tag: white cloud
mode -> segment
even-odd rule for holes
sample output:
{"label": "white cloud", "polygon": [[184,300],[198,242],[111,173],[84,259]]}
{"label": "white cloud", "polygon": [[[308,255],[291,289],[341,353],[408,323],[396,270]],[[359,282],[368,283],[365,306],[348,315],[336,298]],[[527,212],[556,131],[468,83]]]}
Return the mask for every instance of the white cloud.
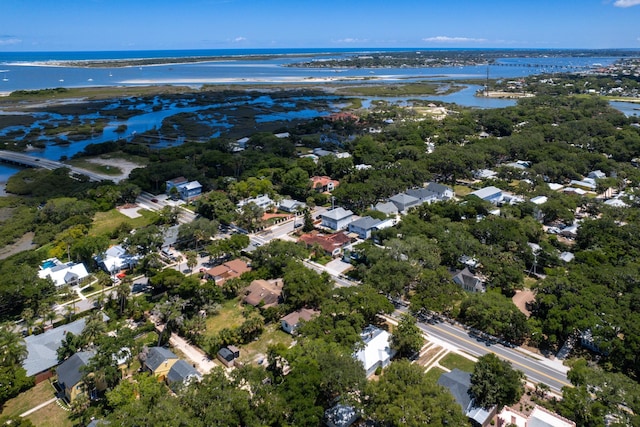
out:
{"label": "white cloud", "polygon": [[232,40],[237,43],[243,42],[247,40],[245,37],[239,36]]}
{"label": "white cloud", "polygon": [[477,43],[486,42],[486,39],[478,38],[459,37],[439,36],[434,37],[430,37],[421,39],[426,42],[447,43]]}
{"label": "white cloud", "polygon": [[343,38],[345,39],[340,39],[335,41],[335,42],[340,43],[352,44],[353,43],[363,43],[368,41],[368,39],[348,38]]}
{"label": "white cloud", "polygon": [[0,36],[0,46],[5,46],[18,44],[22,42],[22,40],[14,37],[4,37]]}
{"label": "white cloud", "polygon": [[624,8],[640,5],[640,0],[617,0],[614,2],[614,6]]}

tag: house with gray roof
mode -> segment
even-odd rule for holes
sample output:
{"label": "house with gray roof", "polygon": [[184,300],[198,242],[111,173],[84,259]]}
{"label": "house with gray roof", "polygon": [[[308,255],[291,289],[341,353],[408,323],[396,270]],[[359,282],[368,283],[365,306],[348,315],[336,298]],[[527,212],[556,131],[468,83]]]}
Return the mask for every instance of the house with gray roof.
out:
{"label": "house with gray roof", "polygon": [[282,199],[277,207],[281,210],[289,213],[293,213],[297,211],[301,211],[307,207],[305,203],[296,200],[290,199]]}
{"label": "house with gray roof", "polygon": [[389,216],[394,216],[398,214],[399,212],[397,206],[393,203],[389,201],[387,202],[380,202],[375,205],[373,209],[377,211],[381,212]]}
{"label": "house with gray roof", "polygon": [[169,386],[175,392],[180,386],[187,385],[194,381],[201,381],[202,377],[198,371],[191,365],[184,360],[180,359],[172,366],[167,375],[166,379]]}
{"label": "house with gray roof", "polygon": [[480,278],[479,278],[470,271],[468,267],[466,267],[462,270],[457,272],[452,278],[453,282],[457,284],[461,287],[466,291],[471,292],[485,292],[485,288],[484,284]]}
{"label": "house with gray roof", "polygon": [[71,402],[80,395],[84,393],[84,383],[82,380],[85,374],[83,368],[88,365],[95,352],[88,351],[86,352],[78,352],[60,364],[56,371],[58,379],[57,381],[64,393],[67,401]]}
{"label": "house with gray roof", "polygon": [[353,220],[353,212],[345,209],[341,207],[337,207],[337,208],[327,211],[321,215],[321,225],[328,228],[336,231],[345,229]]}
{"label": "house with gray roof", "polygon": [[427,203],[432,203],[438,201],[437,193],[432,192],[425,188],[418,188],[416,189],[410,189],[406,191],[406,194],[415,198],[419,199],[420,204]]}
{"label": "house with gray roof", "polygon": [[152,374],[162,380],[166,379],[168,373],[175,363],[179,360],[177,356],[167,348],[161,347],[153,347],[148,350],[144,364],[145,369],[149,370]]}
{"label": "house with gray roof", "polygon": [[429,182],[426,187],[427,190],[431,192],[436,194],[439,200],[448,200],[454,198],[455,194],[452,188],[448,186],[441,184],[433,182]]}
{"label": "house with gray roof", "polygon": [[349,233],[354,233],[358,235],[361,239],[367,239],[371,237],[371,232],[375,230],[376,228],[382,221],[373,218],[369,216],[366,216],[352,222],[348,225],[348,229]]}
{"label": "house with gray roof", "polygon": [[493,186],[488,186],[490,187],[485,187],[481,189],[470,193],[470,195],[476,196],[483,200],[496,204],[503,200],[503,194],[502,190],[498,188]]}
{"label": "house with gray roof", "polygon": [[481,407],[475,405],[474,400],[470,392],[471,382],[471,373],[465,372],[456,368],[449,372],[445,373],[440,376],[437,383],[442,386],[448,389],[456,401],[461,407],[466,416],[469,418],[473,425],[485,427],[489,425],[496,411],[495,406],[487,410]]}
{"label": "house with gray roof", "polygon": [[[35,376],[36,384],[52,376],[50,369],[58,365],[58,360],[57,351],[66,337],[67,333],[71,333],[75,335],[81,335],[86,323],[86,318],[81,318],[75,321],[49,330],[41,334],[27,336],[24,340],[27,350],[27,356],[22,363],[22,367],[26,370],[26,376]],[[103,320],[107,321],[110,319],[103,313]]]}
{"label": "house with gray roof", "polygon": [[420,204],[420,200],[417,198],[404,193],[399,193],[389,198],[389,201],[393,203],[397,208],[400,213],[406,213],[407,210]]}

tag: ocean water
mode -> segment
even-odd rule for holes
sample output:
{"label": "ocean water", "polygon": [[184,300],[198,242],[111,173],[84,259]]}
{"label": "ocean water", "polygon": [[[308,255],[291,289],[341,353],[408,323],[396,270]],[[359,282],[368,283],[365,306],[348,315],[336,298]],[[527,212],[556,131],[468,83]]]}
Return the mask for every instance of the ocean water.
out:
{"label": "ocean water", "polygon": [[[18,90],[30,90],[59,87],[81,87],[122,85],[127,86],[161,84],[187,85],[197,87],[204,84],[245,83],[294,83],[314,81],[330,81],[359,78],[375,79],[381,81],[417,80],[450,78],[467,79],[486,78],[487,72],[491,78],[517,78],[548,71],[557,71],[564,67],[587,66],[597,63],[604,65],[612,63],[619,58],[587,58],[565,57],[541,58],[521,58],[513,57],[500,59],[497,65],[430,68],[338,69],[325,68],[319,69],[287,67],[291,63],[319,58],[338,58],[347,54],[379,52],[383,50],[341,49],[329,51],[325,49],[259,49],[253,50],[134,51],[102,52],[0,52],[0,94]],[[208,62],[119,67],[88,68],[73,66],[62,66],[65,61],[176,58],[205,57],[220,57],[221,59]],[[257,59],[245,59],[250,55],[264,55]],[[384,49],[384,51],[405,51],[409,49]]]}

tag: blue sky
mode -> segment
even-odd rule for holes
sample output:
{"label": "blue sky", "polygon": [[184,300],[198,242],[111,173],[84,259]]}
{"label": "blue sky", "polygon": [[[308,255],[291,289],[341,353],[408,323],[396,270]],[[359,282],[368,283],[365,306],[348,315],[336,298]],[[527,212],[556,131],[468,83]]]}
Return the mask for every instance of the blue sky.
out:
{"label": "blue sky", "polygon": [[249,48],[463,47],[554,48],[640,48],[640,0],[396,0],[171,0],[0,0],[0,51],[73,51],[96,50],[198,49]]}

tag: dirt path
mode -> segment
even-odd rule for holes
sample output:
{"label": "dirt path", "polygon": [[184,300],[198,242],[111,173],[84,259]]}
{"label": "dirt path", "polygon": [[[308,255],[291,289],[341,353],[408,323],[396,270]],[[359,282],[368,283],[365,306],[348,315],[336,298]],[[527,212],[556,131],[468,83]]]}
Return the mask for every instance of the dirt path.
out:
{"label": "dirt path", "polygon": [[117,182],[127,178],[132,170],[138,168],[142,167],[142,165],[123,159],[115,158],[104,158],[99,157],[95,158],[87,158],[86,161],[97,164],[107,166],[115,167],[121,170],[123,172],[119,175],[115,175],[111,178]]}

